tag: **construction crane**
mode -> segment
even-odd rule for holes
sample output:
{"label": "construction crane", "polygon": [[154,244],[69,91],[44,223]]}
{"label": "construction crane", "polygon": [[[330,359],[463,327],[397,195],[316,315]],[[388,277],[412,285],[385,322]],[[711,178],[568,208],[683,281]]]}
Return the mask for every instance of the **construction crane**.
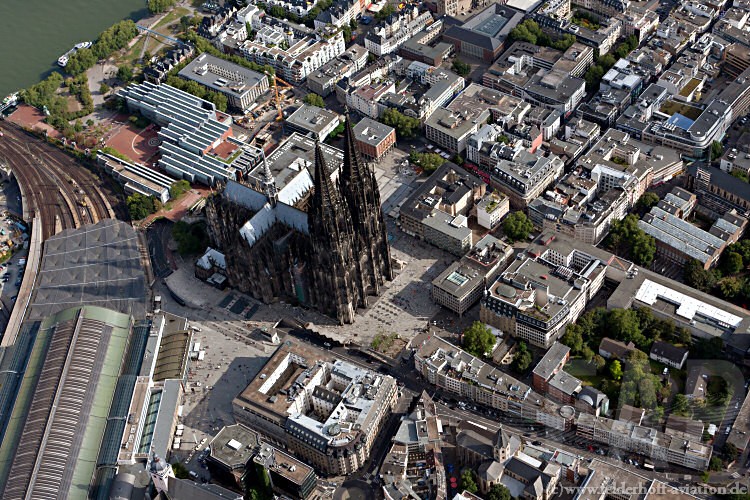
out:
{"label": "construction crane", "polygon": [[283,114],[281,104],[281,99],[279,93],[279,85],[287,89],[293,89],[292,85],[275,75],[268,75],[273,81],[275,96],[274,96],[277,112],[277,116],[276,121],[282,121],[284,117],[283,118]]}

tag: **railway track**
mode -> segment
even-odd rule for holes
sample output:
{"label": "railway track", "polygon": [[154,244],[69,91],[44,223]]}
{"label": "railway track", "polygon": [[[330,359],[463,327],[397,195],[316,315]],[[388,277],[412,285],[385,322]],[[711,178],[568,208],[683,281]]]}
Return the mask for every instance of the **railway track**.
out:
{"label": "railway track", "polygon": [[81,165],[71,156],[31,134],[13,125],[0,122],[0,129],[4,133],[0,140],[0,161],[6,162],[20,184],[24,206],[24,217],[29,218],[39,215],[42,225],[42,238],[46,239],[63,229],[76,228],[88,223],[95,223],[103,219],[116,217],[114,211],[106,195],[100,188],[100,179]]}

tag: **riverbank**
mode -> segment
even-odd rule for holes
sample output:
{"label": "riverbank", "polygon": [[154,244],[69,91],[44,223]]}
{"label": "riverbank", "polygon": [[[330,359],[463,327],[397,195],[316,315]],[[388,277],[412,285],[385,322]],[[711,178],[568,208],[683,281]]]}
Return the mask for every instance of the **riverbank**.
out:
{"label": "riverbank", "polygon": [[14,91],[29,87],[43,79],[58,68],[57,59],[75,44],[83,41],[94,40],[101,31],[123,19],[141,19],[149,15],[142,0],[68,0],[64,2],[49,2],[45,0],[3,0],[0,4],[0,18],[6,21],[0,33],[0,66],[9,70],[0,72],[0,98]]}

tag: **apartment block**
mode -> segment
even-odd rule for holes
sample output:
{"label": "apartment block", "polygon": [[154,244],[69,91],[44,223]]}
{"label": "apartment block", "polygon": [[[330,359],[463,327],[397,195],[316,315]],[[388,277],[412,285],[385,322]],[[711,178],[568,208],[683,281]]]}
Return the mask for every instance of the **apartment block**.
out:
{"label": "apartment block", "polygon": [[431,296],[434,302],[453,311],[461,316],[478,302],[485,289],[486,285],[494,281],[502,267],[512,255],[512,247],[502,242],[491,235],[487,235],[483,238],[459,261],[453,263],[436,278],[432,281],[431,290]]}
{"label": "apartment block", "polygon": [[501,102],[504,96],[500,93],[477,84],[470,84],[447,106],[439,108],[425,120],[425,134],[426,138],[451,152],[460,154],[465,150],[469,137],[478,131],[481,126],[488,120],[492,108]]}
{"label": "apartment block", "polygon": [[588,302],[603,284],[606,265],[596,258],[563,242],[558,242],[548,235],[541,245],[533,247],[524,257],[513,262],[488,289],[481,302],[480,320],[537,346],[547,349],[563,334],[566,325],[576,320]]}
{"label": "apartment block", "polygon": [[546,156],[530,153],[525,150],[504,145],[499,145],[492,150],[496,161],[489,169],[491,186],[507,195],[513,208],[520,209],[526,208],[532,201],[542,195],[549,185],[557,180],[564,171],[564,162],[557,156],[550,154]]}

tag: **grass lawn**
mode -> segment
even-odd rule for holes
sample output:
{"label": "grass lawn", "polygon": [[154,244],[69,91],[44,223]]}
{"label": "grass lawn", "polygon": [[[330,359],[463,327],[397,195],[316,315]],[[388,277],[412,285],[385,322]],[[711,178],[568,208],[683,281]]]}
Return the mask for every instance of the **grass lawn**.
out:
{"label": "grass lawn", "polygon": [[145,35],[141,34],[139,40],[133,45],[131,49],[117,60],[117,64],[126,63],[132,65],[137,61],[141,54],[146,39]]}
{"label": "grass lawn", "polygon": [[582,384],[591,386],[598,389],[605,377],[597,374],[596,367],[593,362],[588,362],[581,358],[571,358],[564,368],[565,372],[581,380]]}
{"label": "grass lawn", "polygon": [[171,36],[171,31],[163,29],[167,27],[173,23],[177,21],[182,17],[189,14],[190,12],[187,8],[183,7],[176,7],[160,20],[152,29],[153,30],[166,35]]}

